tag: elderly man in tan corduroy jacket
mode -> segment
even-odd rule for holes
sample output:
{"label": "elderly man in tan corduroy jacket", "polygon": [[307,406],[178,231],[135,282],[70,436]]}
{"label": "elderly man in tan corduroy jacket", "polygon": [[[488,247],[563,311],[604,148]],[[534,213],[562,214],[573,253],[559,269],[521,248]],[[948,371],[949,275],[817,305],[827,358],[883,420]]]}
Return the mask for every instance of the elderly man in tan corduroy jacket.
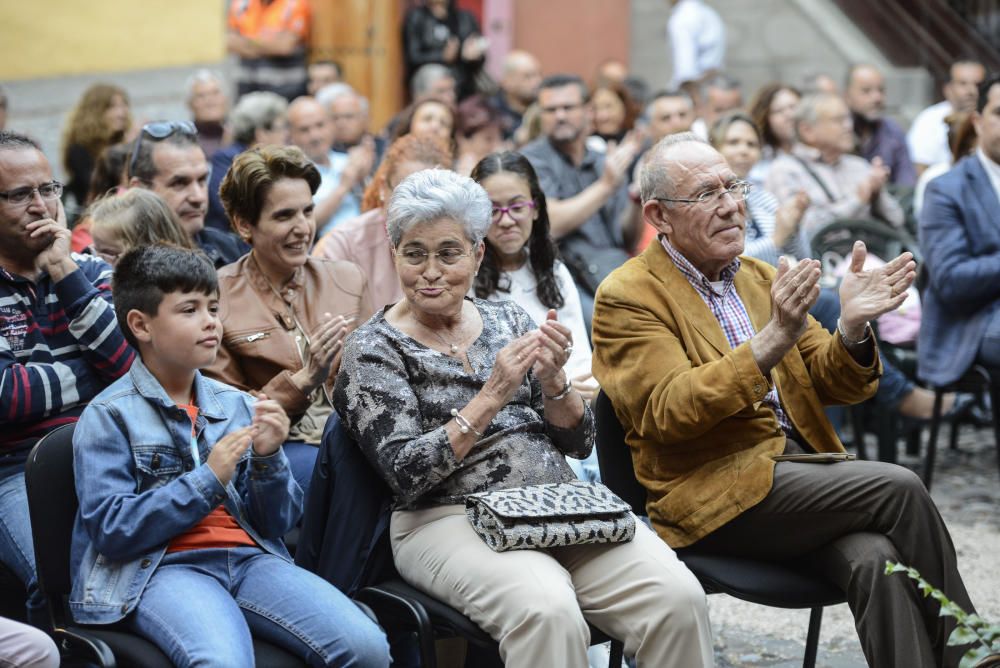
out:
{"label": "elderly man in tan corduroy jacket", "polygon": [[856,241],[849,270],[840,287],[841,315],[837,332],[830,334],[807,314],[819,295],[819,262],[807,259],[793,267],[783,259],[776,270],[761,262],[742,256],[749,184],[740,181],[721,155],[689,132],[667,137],[652,150],[640,176],[644,219],[659,232],[658,240],[606,278],[597,293],[593,323],[594,371],[623,425],[639,481],[648,489],[647,511],[657,533],[672,546],[771,560],[808,562],[846,592],[868,662],[874,666],[956,666],[965,648],[944,646],[954,621],[937,617],[937,603],[919,595],[908,580],[882,574],[886,559],[911,564],[966,610],[972,609],[945,525],[920,480],[904,467],[878,462],[775,461],[780,456],[845,452],[823,411],[824,405],[857,403],[874,393],[882,369],[869,321],[899,306],[915,276],[915,265],[908,252],[873,271],[864,271],[865,246]]}

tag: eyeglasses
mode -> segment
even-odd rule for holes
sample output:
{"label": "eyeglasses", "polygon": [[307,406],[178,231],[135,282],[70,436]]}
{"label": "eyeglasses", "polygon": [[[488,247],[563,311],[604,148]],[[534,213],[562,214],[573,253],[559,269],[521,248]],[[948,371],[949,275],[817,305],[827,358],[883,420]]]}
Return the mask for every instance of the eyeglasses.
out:
{"label": "eyeglasses", "polygon": [[136,139],[129,165],[128,174],[130,178],[135,175],[135,169],[140,151],[141,144],[143,136],[148,136],[156,141],[161,141],[175,134],[181,134],[197,138],[197,129],[192,121],[163,121],[145,124]]}
{"label": "eyeglasses", "polygon": [[455,265],[463,258],[470,256],[472,254],[457,248],[445,248],[432,253],[422,249],[409,249],[396,253],[408,264],[412,266],[420,266],[426,263],[431,255],[435,256],[439,262],[445,265]]}
{"label": "eyeglasses", "polygon": [[536,209],[536,205],[534,201],[519,201],[511,204],[505,207],[495,205],[492,209],[492,221],[496,223],[500,222],[504,214],[507,213],[512,220],[517,221],[528,214],[532,210]]}
{"label": "eyeglasses", "polygon": [[717,208],[723,196],[727,194],[731,196],[735,202],[739,202],[745,199],[752,186],[749,182],[743,181],[737,181],[722,188],[714,190],[707,190],[690,199],[657,197],[653,198],[658,201],[662,201],[695,204],[704,210],[709,211],[713,210]]}
{"label": "eyeglasses", "polygon": [[29,203],[37,192],[43,200],[49,200],[58,199],[61,195],[63,191],[63,184],[57,181],[52,181],[36,187],[31,186],[27,186],[8,191],[0,192],[0,198],[4,199],[9,205],[21,205]]}

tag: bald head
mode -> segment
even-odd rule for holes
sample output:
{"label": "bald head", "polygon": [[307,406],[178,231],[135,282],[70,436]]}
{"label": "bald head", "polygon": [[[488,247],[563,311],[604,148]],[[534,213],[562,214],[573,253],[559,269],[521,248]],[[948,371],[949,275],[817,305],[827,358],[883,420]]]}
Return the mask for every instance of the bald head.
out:
{"label": "bald head", "polygon": [[845,99],[850,110],[856,114],[870,121],[875,121],[883,116],[885,105],[885,90],[884,79],[880,71],[874,65],[863,64],[854,66],[849,70],[845,88]]}
{"label": "bald head", "polygon": [[692,132],[680,132],[666,136],[651,148],[640,174],[640,194],[643,202],[659,197],[675,198],[677,168],[684,170],[681,160],[695,159],[715,154],[721,159],[721,155],[710,145]]}
{"label": "bald head", "polygon": [[500,85],[504,92],[519,105],[524,106],[530,105],[535,100],[541,79],[541,69],[538,60],[531,54],[525,51],[516,50],[509,53],[504,61]]}
{"label": "bald head", "polygon": [[326,164],[329,159],[328,155],[333,142],[329,118],[322,106],[312,96],[302,96],[294,100],[289,106],[287,114],[291,143],[299,147],[315,163]]}

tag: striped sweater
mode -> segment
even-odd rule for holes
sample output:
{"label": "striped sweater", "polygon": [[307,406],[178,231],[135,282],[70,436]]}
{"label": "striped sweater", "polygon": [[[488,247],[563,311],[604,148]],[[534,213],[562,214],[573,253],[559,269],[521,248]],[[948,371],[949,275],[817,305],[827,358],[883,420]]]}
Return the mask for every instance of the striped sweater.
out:
{"label": "striped sweater", "polygon": [[127,371],[136,355],[119,330],[112,303],[110,286],[111,266],[94,256],[72,254],[79,268],[55,284],[45,272],[34,282],[0,268],[0,425],[0,456],[5,464],[26,458],[27,451],[36,440],[59,425],[75,421],[88,401],[112,381]]}

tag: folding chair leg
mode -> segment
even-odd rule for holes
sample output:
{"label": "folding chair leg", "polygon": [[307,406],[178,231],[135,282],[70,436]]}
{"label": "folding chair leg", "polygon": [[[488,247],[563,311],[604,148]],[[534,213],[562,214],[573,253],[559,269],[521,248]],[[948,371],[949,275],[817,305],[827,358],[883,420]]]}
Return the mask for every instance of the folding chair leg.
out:
{"label": "folding chair leg", "polygon": [[823,611],[823,607],[814,607],[811,610],[807,635],[805,653],[803,661],[803,668],[814,668],[816,662]]}
{"label": "folding chair leg", "polygon": [[927,490],[930,491],[936,454],[937,439],[940,431],[943,405],[943,392],[940,390],[935,390],[935,395],[930,430],[924,464],[923,481]]}

